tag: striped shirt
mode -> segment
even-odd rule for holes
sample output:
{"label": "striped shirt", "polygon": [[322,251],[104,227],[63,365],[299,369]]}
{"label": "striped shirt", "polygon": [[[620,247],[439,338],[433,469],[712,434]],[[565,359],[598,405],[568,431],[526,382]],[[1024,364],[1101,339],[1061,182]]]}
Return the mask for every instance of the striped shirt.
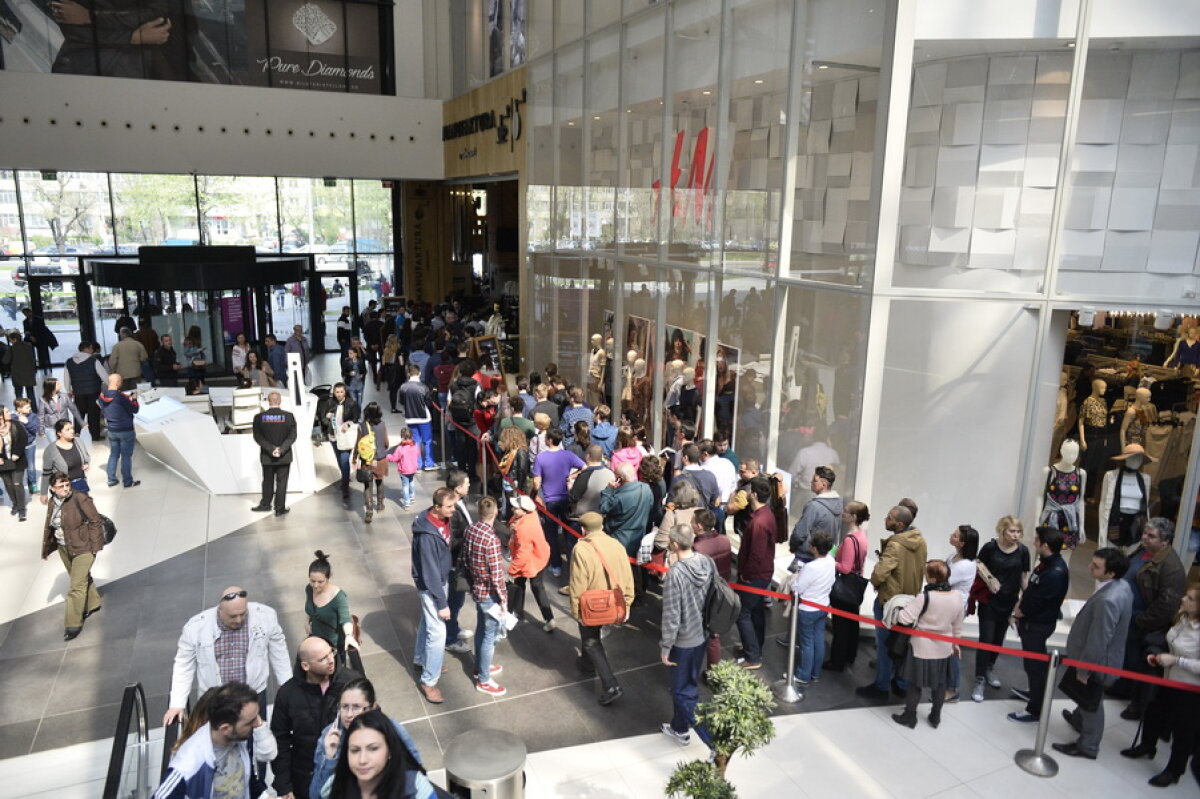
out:
{"label": "striped shirt", "polygon": [[222,622],[218,611],[217,622],[220,635],[214,642],[214,653],[222,683],[233,681],[245,682],[247,678],[246,673],[246,662],[249,640],[249,629],[248,618],[237,631],[226,627]]}
{"label": "striped shirt", "polygon": [[465,534],[464,543],[464,561],[470,570],[470,579],[472,595],[476,603],[493,598],[504,604],[508,603],[505,582],[505,568],[499,539],[492,525],[480,520],[469,526]]}

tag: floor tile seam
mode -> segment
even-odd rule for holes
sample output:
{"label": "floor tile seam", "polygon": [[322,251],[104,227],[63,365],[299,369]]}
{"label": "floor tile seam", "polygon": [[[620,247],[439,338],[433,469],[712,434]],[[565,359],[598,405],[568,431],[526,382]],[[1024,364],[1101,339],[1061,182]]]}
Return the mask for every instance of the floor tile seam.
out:
{"label": "floor tile seam", "polygon": [[47,714],[46,712],[49,706],[50,700],[59,679],[66,657],[67,649],[63,648],[53,683],[51,685],[50,690],[46,692],[43,704],[38,717],[38,724],[30,743],[30,748],[27,754],[33,754],[35,746],[39,736]]}
{"label": "floor tile seam", "polygon": [[[491,698],[490,702],[447,710],[418,717],[401,722],[405,724],[446,717],[459,713],[473,710],[490,705],[498,705],[571,687],[593,683],[596,677],[591,676],[570,682],[509,696]],[[614,671],[614,676],[619,676],[661,665],[658,661],[646,665]]]}

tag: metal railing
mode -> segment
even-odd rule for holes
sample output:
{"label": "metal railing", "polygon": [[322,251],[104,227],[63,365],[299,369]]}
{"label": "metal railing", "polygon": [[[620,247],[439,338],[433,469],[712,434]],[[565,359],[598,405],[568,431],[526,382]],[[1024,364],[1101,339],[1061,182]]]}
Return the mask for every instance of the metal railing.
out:
{"label": "metal railing", "polygon": [[[146,799],[150,796],[149,773],[149,726],[144,689],[140,683],[134,683],[125,688],[122,700],[103,793],[103,799]],[[135,756],[135,765],[131,776],[126,766],[126,757],[131,747]],[[131,728],[136,730],[136,741],[130,744],[129,739]],[[127,785],[126,778],[131,777],[133,786]]]}

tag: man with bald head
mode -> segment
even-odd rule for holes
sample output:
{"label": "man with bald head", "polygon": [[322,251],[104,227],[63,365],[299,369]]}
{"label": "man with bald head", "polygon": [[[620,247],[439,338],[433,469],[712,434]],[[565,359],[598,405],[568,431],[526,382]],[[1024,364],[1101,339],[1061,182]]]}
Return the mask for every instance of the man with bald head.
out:
{"label": "man with bald head", "polygon": [[[885,519],[885,528],[892,534],[883,540],[878,561],[869,580],[878,592],[874,606],[874,618],[882,620],[884,607],[889,600],[899,594],[920,595],[924,584],[924,569],[927,557],[927,545],[920,531],[913,526],[914,515],[908,507],[897,505],[890,510]],[[902,687],[893,678],[891,660],[886,649],[887,627],[876,627],[876,677],[873,683],[856,689],[859,695],[875,698],[887,698],[889,687],[899,694]]]}
{"label": "man with bald head", "polygon": [[323,638],[311,636],[302,641],[298,649],[296,663],[292,678],[282,685],[276,695],[270,727],[278,747],[278,756],[272,761],[273,785],[280,799],[308,799],[314,766],[314,754],[322,730],[337,717],[337,703],[343,684],[362,675],[352,670],[337,670],[336,650]]}
{"label": "man with bald head", "polygon": [[259,412],[254,418],[252,427],[254,439],[260,448],[260,463],[263,475],[260,503],[251,510],[258,512],[271,511],[273,499],[275,516],[282,516],[290,510],[286,505],[286,493],[289,474],[293,456],[292,447],[297,437],[297,424],[293,414],[281,408],[281,394],[273,390],[268,396],[268,409]]}
{"label": "man with bald head", "polygon": [[134,425],[134,416],[140,411],[135,390],[127,395],[122,389],[123,378],[115,370],[108,378],[107,387],[100,395],[97,401],[107,424],[110,452],[107,464],[107,486],[112,487],[117,485],[117,468],[119,460],[124,487],[128,488],[141,484],[132,477],[132,459],[136,441]]}
{"label": "man with bald head", "polygon": [[270,672],[274,671],[277,683],[281,685],[291,677],[292,671],[288,647],[275,610],[265,605],[247,600],[248,592],[239,586],[230,586],[223,591],[217,605],[193,616],[183,627],[174,663],[168,709],[163,719],[164,726],[181,717],[194,681],[200,694],[211,688],[233,681],[244,682],[260,694],[260,709],[265,713],[267,683]]}

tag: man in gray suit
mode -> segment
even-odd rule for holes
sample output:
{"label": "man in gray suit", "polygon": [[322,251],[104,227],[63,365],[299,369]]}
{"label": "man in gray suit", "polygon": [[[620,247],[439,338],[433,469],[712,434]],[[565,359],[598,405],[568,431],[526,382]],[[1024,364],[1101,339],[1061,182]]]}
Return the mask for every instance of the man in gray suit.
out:
{"label": "man in gray suit", "polygon": [[[1128,582],[1122,579],[1128,568],[1128,560],[1119,548],[1106,547],[1095,551],[1089,566],[1090,573],[1099,582],[1099,587],[1087,601],[1073,622],[1067,642],[1066,654],[1069,658],[1118,669],[1123,663],[1126,638],[1133,610],[1133,594]],[[1053,749],[1069,756],[1095,760],[1104,729],[1103,686],[1114,679],[1106,675],[1076,667],[1074,677],[1099,701],[1096,710],[1090,711],[1080,706],[1074,712],[1065,710],[1063,716],[1080,735],[1076,741],[1068,743],[1052,743]]]}

